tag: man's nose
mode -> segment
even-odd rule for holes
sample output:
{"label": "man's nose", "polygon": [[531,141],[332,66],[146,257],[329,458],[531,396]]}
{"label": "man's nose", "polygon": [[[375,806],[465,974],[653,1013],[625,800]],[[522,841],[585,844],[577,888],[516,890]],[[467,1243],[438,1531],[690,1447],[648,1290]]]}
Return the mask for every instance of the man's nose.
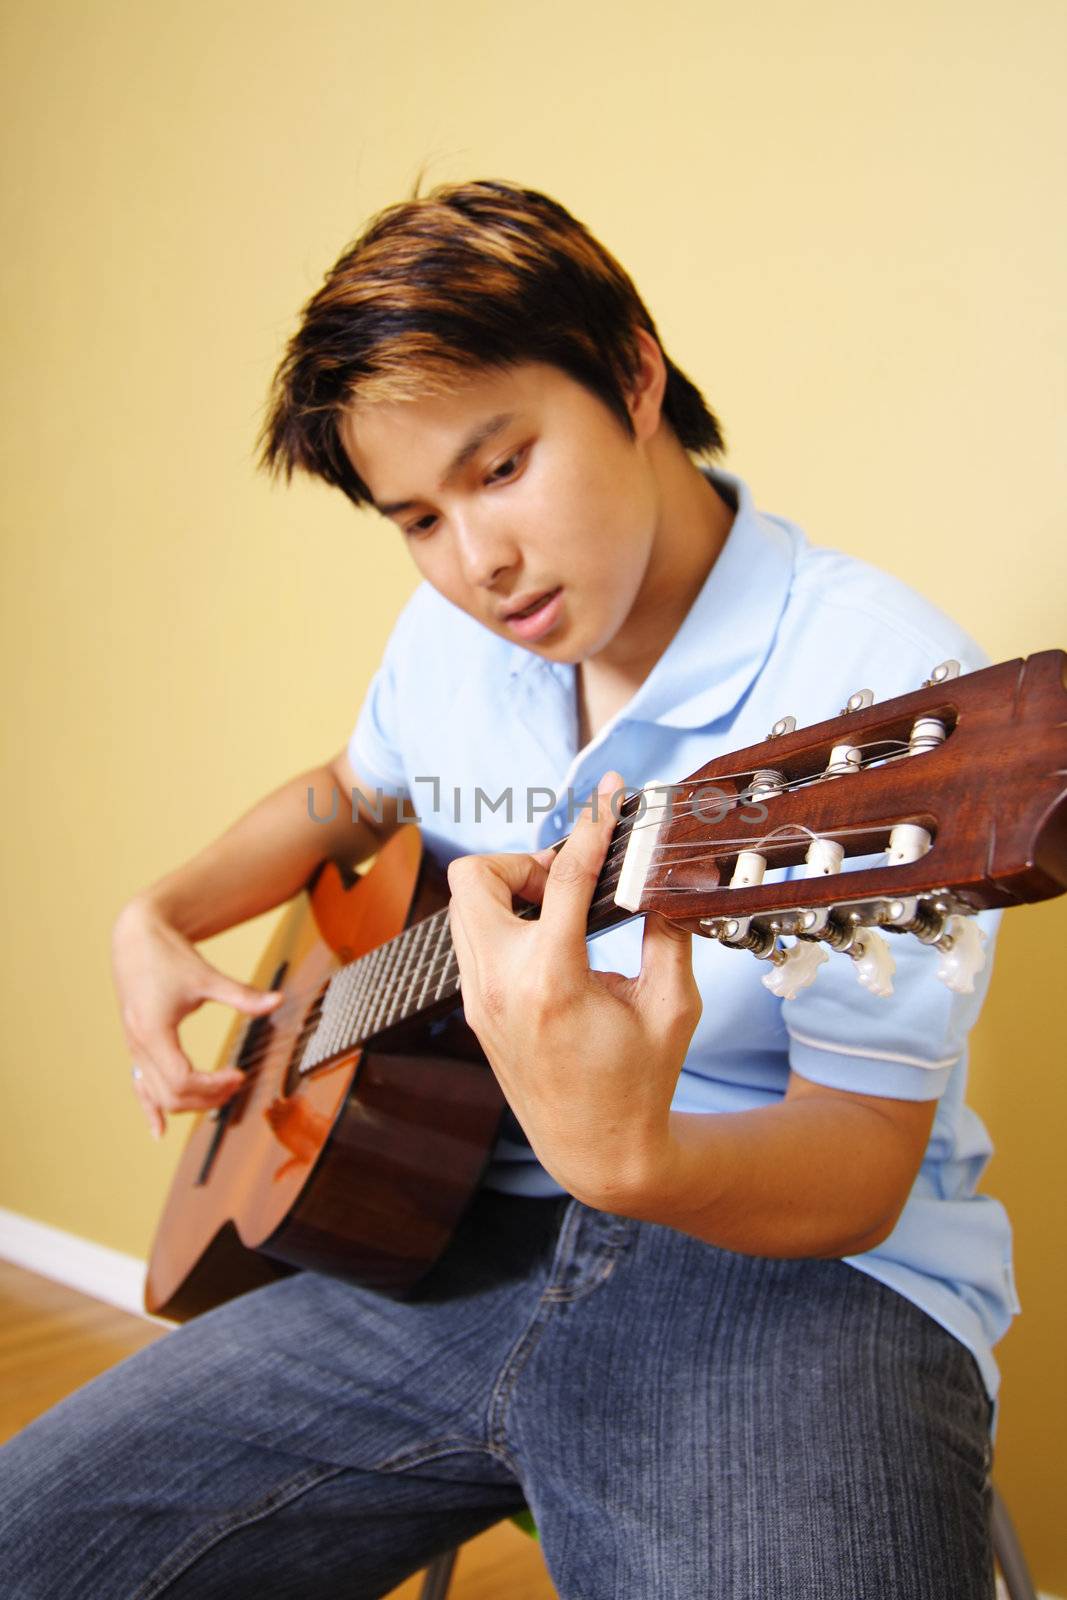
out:
{"label": "man's nose", "polygon": [[456,518],[458,553],[464,578],[473,587],[488,587],[518,561],[517,546],[512,536],[493,518],[477,517]]}

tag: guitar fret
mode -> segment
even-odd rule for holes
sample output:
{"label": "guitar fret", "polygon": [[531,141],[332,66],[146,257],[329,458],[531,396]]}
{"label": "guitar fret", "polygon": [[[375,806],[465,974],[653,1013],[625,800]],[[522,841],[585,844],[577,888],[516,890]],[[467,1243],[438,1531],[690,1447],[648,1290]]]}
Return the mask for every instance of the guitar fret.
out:
{"label": "guitar fret", "polygon": [[333,975],[326,988],[317,1025],[306,1047],[300,1063],[300,1071],[305,1072],[337,1052],[341,1035],[339,1019],[343,1011],[345,999],[345,985],[343,981],[343,973],[339,971]]}
{"label": "guitar fret", "polygon": [[[442,970],[435,993],[435,1002],[442,997],[442,990],[446,973],[448,969],[448,958],[452,953],[452,949],[449,934],[449,923],[447,917],[442,921],[441,936],[449,941]],[[435,957],[440,954],[439,948],[435,953]],[[441,938],[438,939],[438,947],[441,943]]]}
{"label": "guitar fret", "polygon": [[413,973],[417,965],[418,925],[405,932],[403,959],[399,969],[394,973],[391,985],[392,990],[388,1025],[392,1025],[406,1016],[409,1012],[409,1002]]}
{"label": "guitar fret", "polygon": [[406,930],[396,940],[397,956],[392,966],[385,989],[384,998],[385,1004],[383,1014],[378,1024],[379,1031],[392,1025],[404,1015],[404,989],[414,941],[414,930]]}
{"label": "guitar fret", "polygon": [[379,986],[381,972],[388,958],[388,945],[375,948],[368,959],[368,978],[359,997],[356,1022],[359,1038],[366,1039],[372,1031],[370,1024],[372,1015],[379,999]]}
{"label": "guitar fret", "polygon": [[395,938],[383,947],[385,954],[379,978],[379,990],[367,1019],[367,1037],[380,1031],[388,1005],[388,986],[394,969],[401,958],[401,939]]}
{"label": "guitar fret", "polygon": [[411,953],[411,958],[406,976],[407,986],[405,1004],[408,1015],[415,1015],[418,1010],[417,993],[420,987],[421,977],[426,956],[426,950],[432,929],[433,917],[427,917],[420,922],[414,931]]}
{"label": "guitar fret", "polygon": [[[432,953],[426,964],[425,974],[416,1004],[415,1009],[422,1010],[433,972],[434,965]],[[428,919],[427,927],[431,921],[436,923],[439,918],[444,917],[447,921],[447,912],[438,912],[434,918]],[[429,937],[427,937],[427,947],[430,945]],[[439,937],[439,922],[437,929]],[[422,954],[426,955],[426,949]]]}
{"label": "guitar fret", "polygon": [[370,984],[360,1016],[360,1033],[365,1040],[375,1032],[375,1018],[381,1002],[381,982],[384,971],[388,965],[391,955],[389,943],[374,950]]}
{"label": "guitar fret", "polygon": [[357,966],[355,970],[345,967],[334,975],[333,982],[343,989],[343,1001],[338,1014],[337,1023],[339,1036],[344,1039],[351,1024],[354,995],[358,985],[360,974]]}
{"label": "guitar fret", "polygon": [[[411,980],[408,997],[410,1001],[414,998],[422,971],[433,918],[429,916],[416,926],[410,977]],[[419,1003],[417,999],[411,1007],[413,1013],[418,1011]]]}
{"label": "guitar fret", "polygon": [[459,972],[458,962],[453,948],[449,950],[446,961],[444,981],[453,992],[458,994],[460,989]]}
{"label": "guitar fret", "polygon": [[442,921],[438,920],[435,925],[433,940],[428,946],[428,956],[425,975],[420,995],[420,1007],[433,1005],[435,997],[433,991],[438,965],[438,953],[440,948],[442,936]]}
{"label": "guitar fret", "polygon": [[360,1012],[365,994],[371,981],[371,975],[373,964],[373,952],[360,959],[357,964],[358,970],[352,983],[347,1014],[348,1031],[347,1044],[352,1045],[358,1043],[361,1037],[361,1030],[359,1024]]}
{"label": "guitar fret", "polygon": [[334,973],[325,991],[318,1024],[305,1050],[300,1066],[303,1072],[385,1030],[409,1015],[413,1016],[458,989],[458,966],[451,940],[447,908],[432,915]]}

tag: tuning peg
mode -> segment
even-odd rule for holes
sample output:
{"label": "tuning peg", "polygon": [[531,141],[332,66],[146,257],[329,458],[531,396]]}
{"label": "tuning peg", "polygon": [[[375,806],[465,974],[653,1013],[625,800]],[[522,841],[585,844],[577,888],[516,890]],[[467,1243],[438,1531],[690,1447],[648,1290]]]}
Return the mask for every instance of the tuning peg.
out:
{"label": "tuning peg", "polygon": [[[932,836],[927,830],[916,824],[898,824],[891,830],[886,854],[887,864],[891,866],[907,865],[918,860],[930,850],[932,843]],[[889,923],[904,924],[911,922],[916,916],[918,902],[916,897],[907,897],[894,904],[895,916],[891,911],[887,918]]]}
{"label": "tuning peg", "polygon": [[777,738],[794,731],[797,725],[795,716],[787,715],[777,720],[772,728],[768,738]]}
{"label": "tuning peg", "polygon": [[823,775],[826,778],[834,778],[854,774],[862,769],[862,753],[858,747],[844,742],[832,748],[829,762]]}
{"label": "tuning peg", "polygon": [[893,993],[892,976],[895,971],[895,961],[888,944],[884,937],[871,928],[858,928],[846,952],[855,963],[856,975],[862,986],[877,997],[888,997]]}
{"label": "tuning peg", "polygon": [[772,970],[763,976],[762,982],[771,993],[785,1000],[792,1000],[801,989],[809,986],[814,982],[819,966],[828,960],[828,955],[817,943],[806,940],[798,940],[792,947],[778,949],[770,958],[773,963]]}
{"label": "tuning peg", "polygon": [[974,992],[974,978],[984,968],[986,959],[984,947],[987,936],[972,917],[956,915],[949,919],[944,932],[935,946],[943,956],[937,972],[938,977],[954,993],[966,994]]}
{"label": "tuning peg", "polygon": [[752,803],[759,803],[781,795],[787,789],[787,780],[781,772],[771,769],[758,769],[753,772],[751,782],[748,788],[748,797]]}
{"label": "tuning peg", "polygon": [[[743,850],[738,853],[729,888],[743,888],[757,886],[762,883],[767,863],[766,858],[757,852]],[[741,944],[747,937],[752,917],[731,918],[718,935],[724,943]]]}
{"label": "tuning peg", "polygon": [[[809,847],[805,859],[807,869],[806,876],[813,877],[837,874],[841,871],[845,848],[838,841],[827,838],[815,838]],[[821,933],[826,926],[830,909],[823,907],[806,914],[805,933]]]}
{"label": "tuning peg", "polygon": [[862,689],[851,695],[839,714],[843,716],[866,708],[874,703],[874,692],[870,689]]}
{"label": "tuning peg", "polygon": [[920,717],[913,725],[909,738],[909,755],[917,755],[936,748],[945,741],[947,734],[945,725],[940,719],[931,717]]}
{"label": "tuning peg", "polygon": [[956,678],[960,675],[961,668],[959,661],[949,658],[934,668],[929,678],[922,683],[923,688],[931,687]]}

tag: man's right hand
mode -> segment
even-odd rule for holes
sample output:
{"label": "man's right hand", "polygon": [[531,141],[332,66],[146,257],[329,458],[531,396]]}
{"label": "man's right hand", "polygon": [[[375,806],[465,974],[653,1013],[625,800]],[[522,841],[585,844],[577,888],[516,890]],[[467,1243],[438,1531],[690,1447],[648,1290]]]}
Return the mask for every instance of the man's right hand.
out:
{"label": "man's right hand", "polygon": [[254,1017],[271,1013],[281,1001],[281,991],[264,991],[232,979],[209,964],[148,900],[135,897],[120,912],[112,929],[112,969],[125,1037],[133,1066],[141,1072],[132,1081],[154,1137],[160,1138],[166,1128],[166,1112],[201,1110],[223,1104],[246,1079],[237,1068],[207,1073],[195,1069],[181,1048],[178,1032],[179,1021],[207,1000],[216,1000]]}

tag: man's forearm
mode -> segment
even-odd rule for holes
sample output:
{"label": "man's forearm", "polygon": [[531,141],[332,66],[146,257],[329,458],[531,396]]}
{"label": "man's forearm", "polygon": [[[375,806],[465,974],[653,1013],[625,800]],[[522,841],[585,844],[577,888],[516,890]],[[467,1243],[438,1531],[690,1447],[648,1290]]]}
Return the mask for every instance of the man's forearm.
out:
{"label": "man's forearm", "polygon": [[[200,853],[135,896],[135,903],[151,906],[187,938],[195,942],[239,924],[290,899],[303,887],[316,865],[330,855],[354,863],[373,854],[380,844],[373,830],[363,821],[351,822],[352,798],[344,794],[330,766],[325,766],[302,773],[262,799]],[[314,817],[308,802],[309,787],[313,794]]]}
{"label": "man's forearm", "polygon": [[853,1103],[797,1099],[746,1112],[711,1114],[671,1113],[668,1138],[660,1157],[633,1193],[599,1193],[590,1203],[672,1227],[726,1249],[748,1254],[785,1257],[850,1255],[871,1248],[890,1233],[912,1176],[891,1129],[873,1109]]}

